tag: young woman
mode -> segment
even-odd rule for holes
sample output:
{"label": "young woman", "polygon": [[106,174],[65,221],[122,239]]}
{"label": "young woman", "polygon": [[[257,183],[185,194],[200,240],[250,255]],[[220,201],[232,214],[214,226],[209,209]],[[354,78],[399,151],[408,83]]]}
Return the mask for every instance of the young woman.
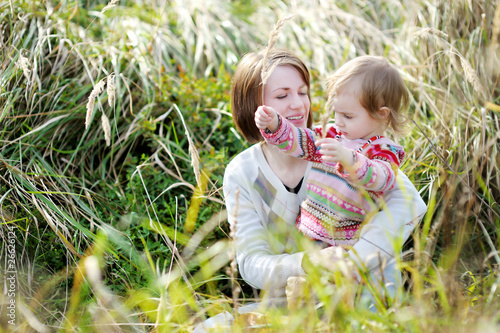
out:
{"label": "young woman", "polygon": [[[237,128],[252,146],[239,154],[228,164],[225,173],[223,187],[229,219],[236,229],[235,237],[238,268],[243,279],[252,286],[265,292],[267,301],[274,304],[283,304],[288,277],[306,276],[305,265],[329,258],[337,261],[335,247],[329,247],[304,254],[297,245],[297,231],[295,223],[300,210],[300,205],[306,196],[304,177],[308,176],[311,169],[311,162],[293,157],[264,142],[259,130],[255,124],[254,115],[258,107],[263,104],[271,107],[295,126],[302,128],[312,128],[312,117],[310,113],[310,74],[304,63],[292,53],[286,50],[273,49],[267,56],[268,67],[274,68],[264,86],[261,75],[264,56],[263,52],[246,54],[241,60],[233,77],[231,96],[232,115]],[[382,271],[384,276],[375,280],[396,286],[400,281],[400,275],[393,260],[402,249],[394,249],[393,242],[395,238],[406,240],[426,210],[426,206],[413,185],[400,170],[394,187],[385,194],[386,209],[377,213],[371,222],[362,228],[359,240],[347,254],[356,265],[362,263],[375,274]],[[212,318],[199,326],[195,332],[203,332],[203,328],[212,326],[216,323],[231,323],[232,316],[226,312]],[[255,305],[239,308],[240,313],[255,310]],[[391,260],[382,265],[381,260]]]}

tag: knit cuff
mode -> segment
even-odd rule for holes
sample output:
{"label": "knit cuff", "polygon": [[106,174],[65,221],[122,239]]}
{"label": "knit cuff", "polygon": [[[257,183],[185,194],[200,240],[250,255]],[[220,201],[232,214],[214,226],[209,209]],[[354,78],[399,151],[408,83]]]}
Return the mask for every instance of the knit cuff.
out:
{"label": "knit cuff", "polygon": [[278,126],[277,130],[273,132],[267,128],[263,130],[261,128],[260,131],[263,137],[267,139],[271,139],[276,136],[281,130],[282,132],[283,124],[282,117],[278,114],[277,113],[278,119]]}

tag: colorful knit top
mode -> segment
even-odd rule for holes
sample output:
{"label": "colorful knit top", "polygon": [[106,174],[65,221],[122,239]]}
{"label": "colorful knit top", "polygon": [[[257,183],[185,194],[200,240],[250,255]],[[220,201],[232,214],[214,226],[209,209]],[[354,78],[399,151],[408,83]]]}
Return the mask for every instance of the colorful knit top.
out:
{"label": "colorful knit top", "polygon": [[267,143],[274,145],[285,153],[314,162],[306,182],[306,199],[301,205],[301,212],[296,224],[297,228],[309,238],[323,241],[331,245],[340,246],[346,249],[352,246],[358,241],[361,228],[363,224],[369,222],[371,217],[379,210],[384,193],[393,187],[396,180],[396,172],[405,155],[403,148],[385,137],[378,137],[368,142],[362,139],[348,140],[333,126],[328,128],[326,137],[337,138],[346,148],[356,151],[356,162],[353,168],[354,172],[350,174],[343,173],[338,163],[332,163],[323,161],[319,152],[315,145],[315,139],[323,137],[321,128],[309,129],[296,127],[284,118],[280,117],[280,127],[273,133],[260,130]]}

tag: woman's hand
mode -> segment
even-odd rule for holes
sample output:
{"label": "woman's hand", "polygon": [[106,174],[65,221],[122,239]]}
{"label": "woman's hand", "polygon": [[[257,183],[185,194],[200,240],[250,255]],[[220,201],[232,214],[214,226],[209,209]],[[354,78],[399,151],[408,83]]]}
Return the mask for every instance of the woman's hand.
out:
{"label": "woman's hand", "polygon": [[272,132],[278,131],[278,126],[279,124],[277,112],[271,107],[266,106],[262,105],[264,106],[259,106],[255,114],[255,121],[256,125],[260,130],[264,130],[267,128]]}
{"label": "woman's hand", "polygon": [[344,276],[351,277],[355,280],[357,279],[353,264],[348,257],[347,253],[340,247],[335,246],[331,246],[324,249],[316,251],[312,251],[305,254],[302,262],[302,266],[306,274],[315,269],[321,268],[330,271],[341,271]]}
{"label": "woman's hand", "polygon": [[318,148],[320,148],[319,152],[323,155],[322,159],[327,162],[338,162],[343,166],[348,168],[353,166],[355,163],[355,151],[345,148],[338,140],[331,138],[323,138],[316,141],[315,143]]}
{"label": "woman's hand", "polygon": [[286,294],[288,309],[291,310],[303,308],[305,304],[310,296],[310,285],[308,281],[305,277],[301,276],[296,277],[292,276],[287,279]]}

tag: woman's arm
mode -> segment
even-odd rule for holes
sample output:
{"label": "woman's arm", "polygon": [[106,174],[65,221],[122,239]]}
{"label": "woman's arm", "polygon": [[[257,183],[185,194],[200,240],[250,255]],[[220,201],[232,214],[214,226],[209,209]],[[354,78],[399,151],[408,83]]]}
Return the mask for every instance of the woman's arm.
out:
{"label": "woman's arm", "polygon": [[414,186],[405,174],[400,170],[398,170],[397,179],[394,186],[391,190],[387,191],[384,197],[385,205],[381,211],[377,213],[373,219],[362,228],[359,240],[349,252],[349,256],[353,261],[358,263],[362,262],[369,269],[373,269],[381,265],[381,261],[393,259],[400,253],[402,246],[427,210],[427,208],[424,202]]}
{"label": "woman's arm", "polygon": [[[277,238],[273,239],[274,235],[270,232],[267,221],[270,217],[265,214],[263,207],[265,203],[254,191],[253,181],[244,170],[243,163],[237,163],[233,160],[226,169],[223,188],[229,221],[236,229],[235,240],[239,272],[244,280],[254,287],[268,291],[274,297],[285,297],[285,288],[288,277],[305,275],[301,266],[303,253],[289,254],[285,253],[285,247]],[[288,221],[286,228],[294,228],[294,221]]]}

